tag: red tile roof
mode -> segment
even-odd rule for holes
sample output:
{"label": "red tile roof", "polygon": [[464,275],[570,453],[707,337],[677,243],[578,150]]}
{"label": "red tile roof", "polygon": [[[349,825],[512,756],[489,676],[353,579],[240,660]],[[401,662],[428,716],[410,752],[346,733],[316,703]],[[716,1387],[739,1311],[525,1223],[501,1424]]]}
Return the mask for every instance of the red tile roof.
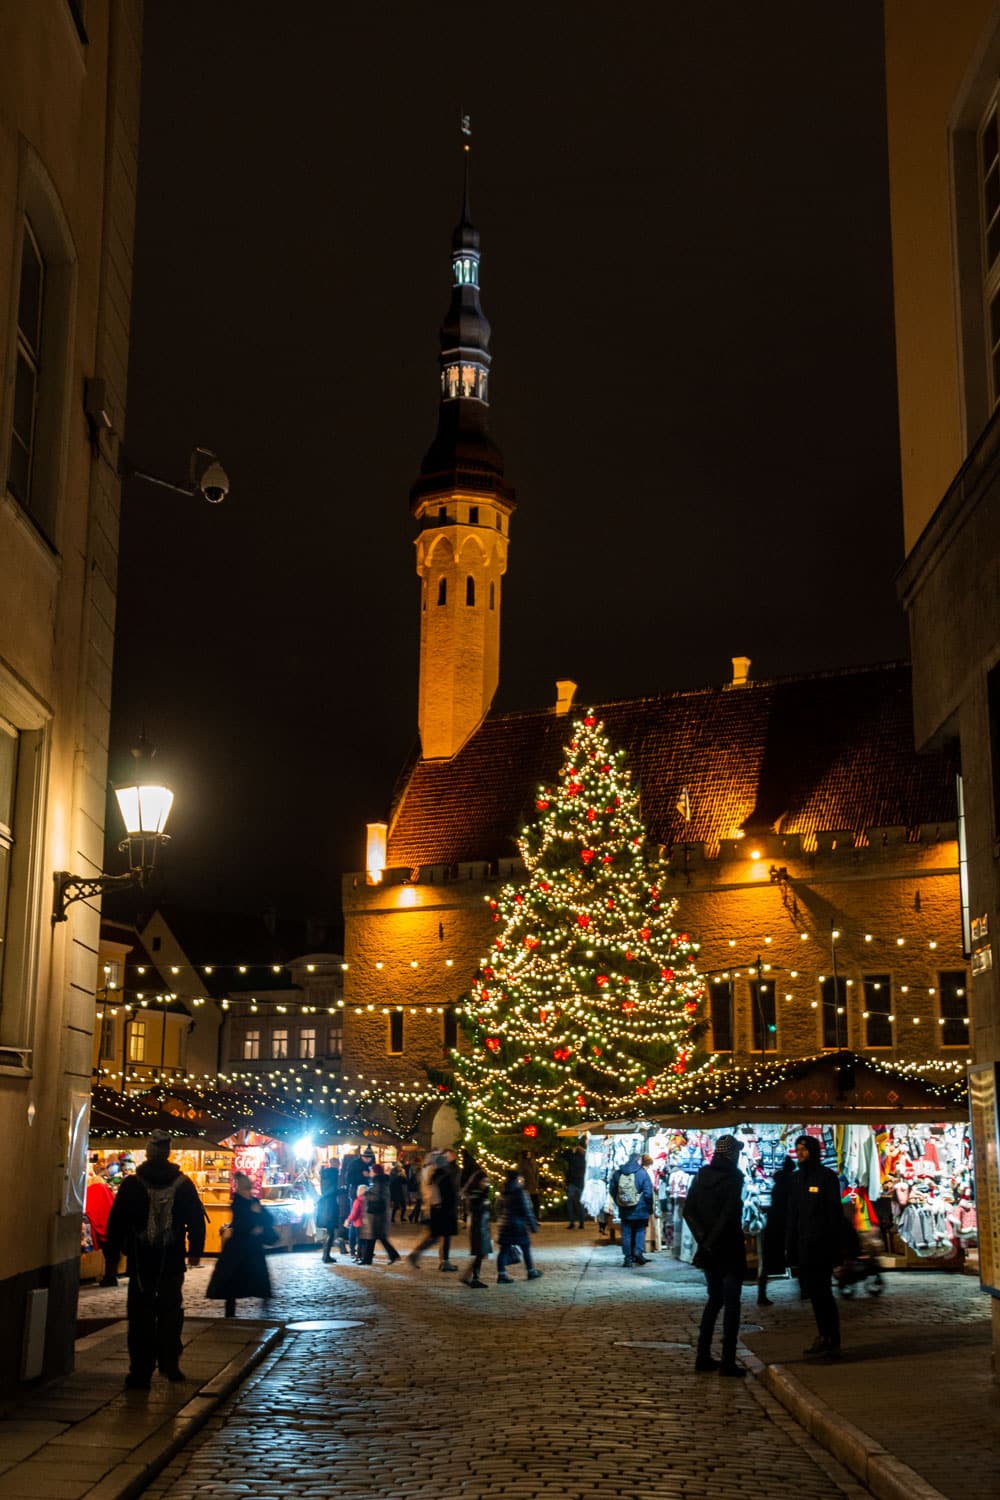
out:
{"label": "red tile roof", "polygon": [[[641,795],[642,813],[651,842],[664,844],[703,842],[709,855],[738,830],[803,834],[807,847],[818,831],[851,830],[857,837],[874,828],[950,824],[956,816],[953,768],[946,754],[917,755],[913,747],[910,668],[903,663],[622,701],[595,706],[615,746],[623,748]],[[393,809],[388,845],[388,865],[397,868],[514,856],[519,829],[533,816],[536,789],[556,779],[574,718],[549,711],[490,716],[456,756],[447,761],[415,762]],[[691,820],[686,824],[675,806],[686,786],[690,800]]]}

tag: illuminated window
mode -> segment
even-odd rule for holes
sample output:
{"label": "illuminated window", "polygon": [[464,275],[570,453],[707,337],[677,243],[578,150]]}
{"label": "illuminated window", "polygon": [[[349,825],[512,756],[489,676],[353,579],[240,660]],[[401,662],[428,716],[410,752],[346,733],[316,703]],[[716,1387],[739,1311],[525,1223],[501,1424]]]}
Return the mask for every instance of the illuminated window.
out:
{"label": "illuminated window", "polygon": [[272,1032],[272,1058],[276,1060],[283,1060],[288,1058],[288,1039],[289,1035],[287,1029],[277,1029]]}
{"label": "illuminated window", "polygon": [[475,605],[475,581],[472,576],[468,576],[466,580],[466,606],[470,607]]}
{"label": "illuminated window", "polygon": [[256,1061],[260,1059],[260,1050],[261,1034],[259,1029],[245,1031],[243,1039],[242,1056],[244,1060]]}
{"label": "illuminated window", "polygon": [[729,980],[711,980],[709,984],[709,1015],[711,1027],[711,1050],[718,1052],[731,1052],[733,1048],[733,983]]}
{"label": "illuminated window", "polygon": [[298,1035],[298,1055],[300,1059],[311,1059],[316,1057],[316,1029],[301,1029]]}
{"label": "illuminated window", "polygon": [[129,1025],[128,1057],[130,1062],[143,1062],[145,1058],[146,1042],[146,1027],[144,1021],[134,1021]]}
{"label": "illuminated window", "polygon": [[942,1046],[968,1047],[970,1030],[966,971],[946,971],[938,974],[938,994],[941,1040]]}
{"label": "illuminated window", "polygon": [[863,982],[865,1021],[865,1047],[870,1048],[888,1048],[893,1045],[892,996],[891,976],[887,974],[864,975]]}
{"label": "illuminated window", "polygon": [[844,1049],[848,1043],[847,1008],[847,989],[845,980],[838,976],[836,980],[830,976],[823,979],[820,986],[821,996],[821,1008],[822,1046],[828,1049]]}
{"label": "illuminated window", "polygon": [[404,1049],[404,1014],[400,1011],[392,1011],[389,1017],[389,1023],[388,1050],[390,1054],[401,1054]]}
{"label": "illuminated window", "polygon": [[776,991],[774,982],[770,980],[753,980],[750,984],[752,1031],[752,1050],[762,1052],[775,1051],[777,1047]]}
{"label": "illuminated window", "polygon": [[437,604],[440,606],[446,605],[447,599],[447,581],[445,577],[439,579],[438,587]]}

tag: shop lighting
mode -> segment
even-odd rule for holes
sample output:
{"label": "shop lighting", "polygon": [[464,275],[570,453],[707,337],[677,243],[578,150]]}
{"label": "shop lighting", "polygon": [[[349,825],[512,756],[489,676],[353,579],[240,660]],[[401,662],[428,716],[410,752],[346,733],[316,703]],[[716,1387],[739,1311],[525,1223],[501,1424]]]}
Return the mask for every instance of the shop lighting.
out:
{"label": "shop lighting", "polygon": [[114,789],[127,836],[119,843],[119,850],[129,854],[129,871],[118,875],[101,874],[95,877],[78,876],[66,871],[55,871],[53,923],[67,920],[66,908],[75,901],[97,899],[107,891],[129,887],[144,887],[152,873],[159,848],[169,840],[165,828],[173,803],[173,792],[151,776],[150,765],[156,752],[142,740],[132,751],[139,773],[134,781]]}

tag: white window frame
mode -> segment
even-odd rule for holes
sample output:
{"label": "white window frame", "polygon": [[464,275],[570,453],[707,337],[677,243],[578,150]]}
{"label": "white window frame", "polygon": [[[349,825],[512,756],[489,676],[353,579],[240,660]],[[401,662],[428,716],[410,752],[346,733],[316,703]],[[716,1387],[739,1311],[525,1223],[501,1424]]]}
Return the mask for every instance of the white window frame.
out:
{"label": "white window frame", "polygon": [[[273,1060],[287,1061],[289,1057],[289,1033],[287,1028],[274,1028],[271,1034],[271,1055]],[[283,1047],[282,1051],[278,1052],[279,1039]]]}
{"label": "white window frame", "polygon": [[[3,960],[0,969],[0,1048],[11,1048],[28,1055],[33,1046],[43,917],[45,823],[51,738],[50,713],[0,661],[0,715],[18,734],[18,757],[11,865],[8,887]],[[0,1073],[22,1074],[29,1069],[29,1056],[16,1060],[0,1052]]]}
{"label": "white window frame", "polygon": [[305,1028],[299,1030],[297,1040],[298,1060],[310,1060],[315,1059],[317,1052],[317,1034],[315,1028]]}
{"label": "white window frame", "polygon": [[132,1063],[143,1063],[147,1060],[145,1056],[147,1035],[145,1020],[133,1019],[128,1024],[128,1043],[127,1047],[128,1061]]}
{"label": "white window frame", "polygon": [[248,1029],[243,1032],[242,1045],[242,1061],[260,1061],[261,1033],[259,1029]]}

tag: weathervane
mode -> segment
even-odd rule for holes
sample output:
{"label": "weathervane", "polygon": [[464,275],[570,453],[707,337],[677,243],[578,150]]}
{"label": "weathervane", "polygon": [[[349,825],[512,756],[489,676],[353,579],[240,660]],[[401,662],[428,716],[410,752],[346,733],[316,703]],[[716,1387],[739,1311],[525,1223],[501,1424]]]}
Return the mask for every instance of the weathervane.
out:
{"label": "weathervane", "polygon": [[469,114],[463,113],[460,116],[460,122],[461,132],[466,139],[463,148],[467,153],[470,149],[469,139],[471,136],[471,118]]}

